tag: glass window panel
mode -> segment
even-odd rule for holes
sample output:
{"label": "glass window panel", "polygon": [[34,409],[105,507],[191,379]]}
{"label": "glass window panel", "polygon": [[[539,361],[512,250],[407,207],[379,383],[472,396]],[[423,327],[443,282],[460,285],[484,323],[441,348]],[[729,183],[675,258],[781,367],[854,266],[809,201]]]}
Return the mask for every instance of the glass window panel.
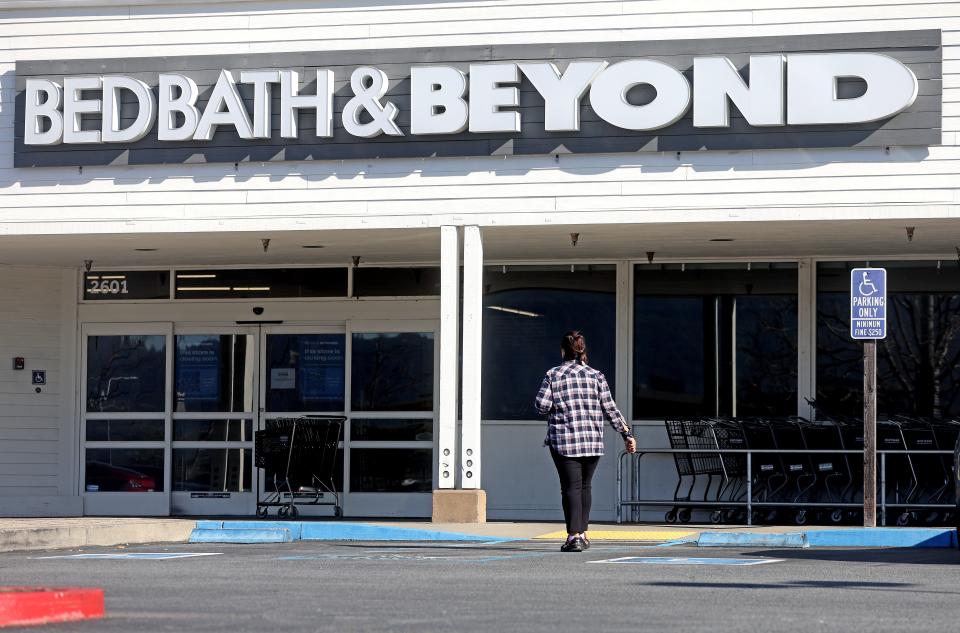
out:
{"label": "glass window panel", "polygon": [[177,419],[173,421],[173,441],[253,441],[252,426],[252,420],[233,419],[229,420],[199,420]]}
{"label": "glass window panel", "polygon": [[798,369],[798,297],[781,295],[759,296],[738,296],[735,300],[736,365],[736,400],[734,409],[737,416],[755,416],[796,413],[797,405]]}
{"label": "glass window panel", "polygon": [[378,296],[440,296],[440,269],[436,267],[398,268],[385,268],[363,267],[354,269],[353,291],[355,296],[359,297]]}
{"label": "glass window panel", "polygon": [[605,374],[611,389],[615,391],[616,269],[611,265],[576,265],[571,272],[571,266],[490,266],[484,271],[482,387],[482,415],[484,419],[531,420],[540,418],[532,405],[546,370],[561,363],[560,340],[567,330],[582,330],[587,341],[589,364]]}
{"label": "glass window panel", "polygon": [[106,335],[87,338],[86,407],[87,412],[164,412],[166,375],[166,338],[162,335]]}
{"label": "glass window panel", "polygon": [[173,449],[173,490],[193,492],[251,492],[251,473],[254,468],[251,449]]}
{"label": "glass window panel", "polygon": [[176,299],[216,299],[261,298],[323,297],[347,297],[347,268],[298,268],[280,269],[265,269],[177,270],[175,294]]}
{"label": "glass window panel", "polygon": [[345,334],[272,334],[267,336],[266,410],[274,412],[328,411],[336,412],[345,410]]}
{"label": "glass window panel", "polygon": [[[960,270],[955,263],[928,261],[871,261],[869,265],[888,269],[888,337],[878,341],[877,385],[878,415],[885,417],[894,415],[948,417],[960,416]],[[817,271],[817,407],[824,414],[862,416],[862,344],[850,338],[849,286],[851,268],[864,266],[867,262],[820,262]]]}
{"label": "glass window panel", "polygon": [[640,419],[690,415],[788,415],[796,413],[798,348],[797,339],[797,264],[752,263],[736,264],[637,265],[635,269],[634,342],[634,417]]}
{"label": "glass window panel", "polygon": [[430,492],[432,488],[432,449],[351,449],[351,492]]}
{"label": "glass window panel", "polygon": [[170,295],[169,280],[170,275],[169,271],[102,271],[84,273],[84,300],[132,300],[155,299],[169,299]]}
{"label": "glass window panel", "polygon": [[87,419],[86,424],[86,441],[164,441],[165,427],[165,420],[121,420],[113,419],[107,420]]}
{"label": "glass window panel", "polygon": [[163,471],[164,449],[150,449],[128,448],[123,449],[90,448],[86,450],[85,475],[86,492],[144,492],[163,491]]}
{"label": "glass window panel", "polygon": [[253,335],[226,334],[222,335],[176,335],[174,412],[220,412],[253,411],[254,353]]}
{"label": "glass window panel", "polygon": [[433,419],[359,419],[353,418],[351,422],[351,440],[356,441],[433,441]]}
{"label": "glass window panel", "polygon": [[432,333],[407,332],[403,333],[354,333],[352,340],[352,407],[354,411],[433,411],[434,361],[434,338]]}
{"label": "glass window panel", "polygon": [[[670,415],[694,415],[703,412],[707,404],[715,400],[714,385],[715,372],[712,363],[707,363],[707,338],[713,339],[713,330],[705,325],[705,317],[712,314],[711,306],[698,297],[671,297],[637,296],[635,300],[634,355],[634,417],[638,419]],[[676,332],[683,332],[682,336],[668,335]]]}

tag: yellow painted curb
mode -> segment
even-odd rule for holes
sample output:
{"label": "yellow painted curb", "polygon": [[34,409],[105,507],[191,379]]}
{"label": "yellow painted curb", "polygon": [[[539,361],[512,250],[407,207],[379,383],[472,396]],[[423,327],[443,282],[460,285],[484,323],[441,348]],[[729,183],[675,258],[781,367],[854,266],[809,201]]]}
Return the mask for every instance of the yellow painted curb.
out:
{"label": "yellow painted curb", "polygon": [[[589,530],[587,534],[591,540],[620,541],[654,541],[658,542],[676,540],[697,535],[697,532],[691,531],[666,530],[654,531],[605,530]],[[552,540],[561,540],[567,538],[567,533],[563,531],[557,531],[533,537],[537,539]]]}

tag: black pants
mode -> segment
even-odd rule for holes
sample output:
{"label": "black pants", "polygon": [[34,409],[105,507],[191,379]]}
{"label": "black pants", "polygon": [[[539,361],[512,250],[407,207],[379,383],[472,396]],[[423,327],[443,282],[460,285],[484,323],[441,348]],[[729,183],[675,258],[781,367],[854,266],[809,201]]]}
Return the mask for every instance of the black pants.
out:
{"label": "black pants", "polygon": [[592,500],[592,478],[599,461],[599,456],[581,457],[568,457],[561,455],[551,448],[551,454],[558,472],[561,484],[562,503],[568,534],[582,533],[587,531]]}

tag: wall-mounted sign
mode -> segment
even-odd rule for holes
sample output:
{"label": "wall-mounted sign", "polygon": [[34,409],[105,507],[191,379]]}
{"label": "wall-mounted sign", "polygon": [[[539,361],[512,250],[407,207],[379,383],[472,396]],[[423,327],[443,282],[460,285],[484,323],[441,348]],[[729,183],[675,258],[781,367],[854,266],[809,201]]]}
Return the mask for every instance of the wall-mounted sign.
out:
{"label": "wall-mounted sign", "polygon": [[274,390],[292,390],[296,388],[296,368],[271,368],[269,389]]}
{"label": "wall-mounted sign", "polygon": [[[177,396],[178,410],[187,410],[191,411],[204,410],[204,403],[216,403],[220,400],[221,368],[221,341],[219,336],[195,335],[179,335],[177,339],[175,374],[175,387]],[[190,406],[185,409],[180,409],[179,404],[183,400]]]}
{"label": "wall-mounted sign", "polygon": [[46,374],[46,370],[32,370],[32,385],[36,385],[38,386],[47,384]]}
{"label": "wall-mounted sign", "polygon": [[83,297],[84,301],[162,299],[169,299],[170,295],[169,281],[170,271],[106,271],[86,272],[84,276]]}
{"label": "wall-mounted sign", "polygon": [[18,63],[16,166],[462,155],[920,144],[940,143],[940,31],[904,32],[713,40],[414,49],[385,52],[341,52],[270,55]]}

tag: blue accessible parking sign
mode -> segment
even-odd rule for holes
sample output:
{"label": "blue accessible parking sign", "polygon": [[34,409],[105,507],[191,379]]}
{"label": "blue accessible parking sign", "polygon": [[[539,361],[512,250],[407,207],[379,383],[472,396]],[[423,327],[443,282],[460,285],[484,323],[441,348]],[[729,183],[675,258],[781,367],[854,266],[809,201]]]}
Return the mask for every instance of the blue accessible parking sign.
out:
{"label": "blue accessible parking sign", "polygon": [[887,296],[886,270],[882,268],[856,268],[851,271],[850,305],[851,309],[851,335],[853,339],[864,340],[885,339],[887,328],[886,310]]}

